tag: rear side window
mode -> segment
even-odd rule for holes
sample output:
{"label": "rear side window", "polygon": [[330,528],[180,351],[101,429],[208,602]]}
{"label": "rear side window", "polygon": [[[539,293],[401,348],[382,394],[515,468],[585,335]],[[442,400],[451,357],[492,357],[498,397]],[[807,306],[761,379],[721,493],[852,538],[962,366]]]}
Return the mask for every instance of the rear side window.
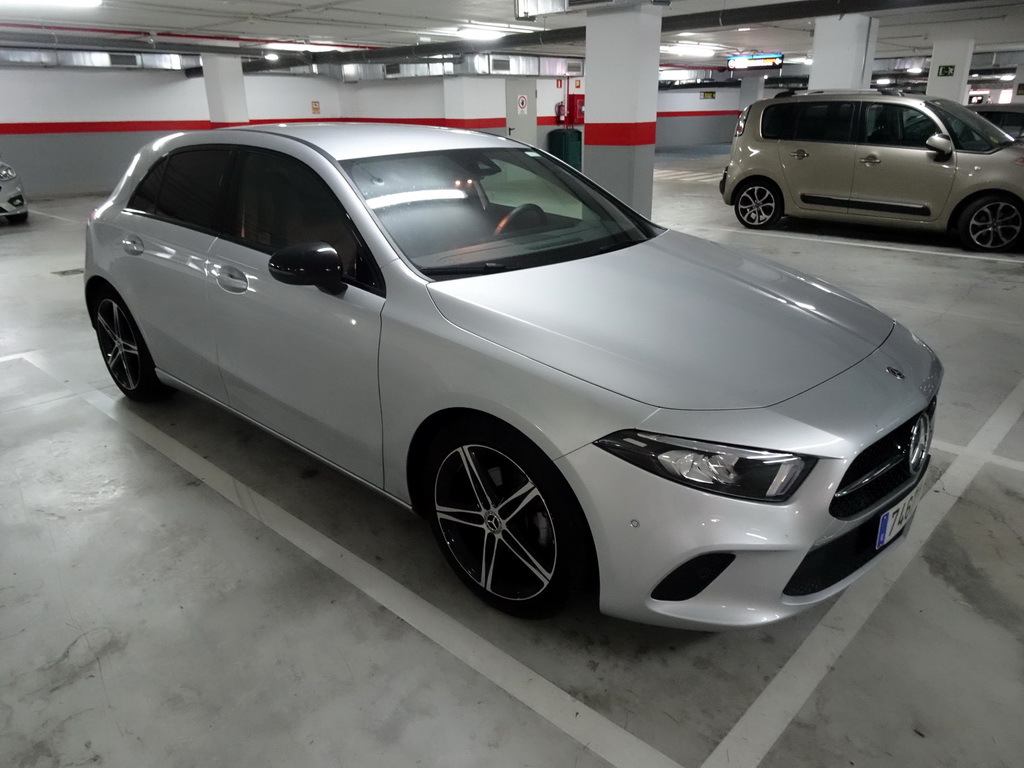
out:
{"label": "rear side window", "polygon": [[853,102],[829,101],[823,102],[799,103],[791,140],[800,141],[837,142],[848,142],[852,140],[854,122],[855,106]]}
{"label": "rear side window", "polygon": [[796,112],[797,105],[793,103],[768,105],[764,110],[761,120],[761,134],[764,139],[774,140],[783,139]]}
{"label": "rear side window", "polygon": [[229,149],[210,148],[177,152],[168,158],[161,184],[155,215],[200,229],[217,232],[220,226],[224,193],[230,168],[231,153]]}
{"label": "rear side window", "polygon": [[167,163],[166,157],[152,168],[136,189],[129,201],[127,207],[132,210],[151,214],[155,211],[161,183]]}

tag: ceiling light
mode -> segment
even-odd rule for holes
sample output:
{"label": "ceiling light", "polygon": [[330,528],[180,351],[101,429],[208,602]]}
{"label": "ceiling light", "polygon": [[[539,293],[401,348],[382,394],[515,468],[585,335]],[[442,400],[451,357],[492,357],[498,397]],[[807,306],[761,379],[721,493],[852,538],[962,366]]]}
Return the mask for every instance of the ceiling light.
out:
{"label": "ceiling light", "polygon": [[737,28],[738,33],[739,32],[744,32],[751,31],[751,28],[747,27]]}
{"label": "ceiling light", "polygon": [[495,29],[491,29],[480,27],[464,27],[458,29],[456,33],[458,37],[469,40],[496,40],[504,37],[506,33]]}
{"label": "ceiling light", "polygon": [[686,37],[693,36],[697,33],[693,32],[682,32],[677,34],[679,35],[678,36]]}
{"label": "ceiling light", "polygon": [[279,55],[273,52],[264,54],[264,58],[269,61],[276,61],[279,59]]}
{"label": "ceiling light", "polygon": [[919,74],[923,73],[923,69],[920,67],[911,67],[906,70],[910,74]]}
{"label": "ceiling light", "polygon": [[1015,79],[1017,75],[1013,74],[1002,74],[999,79],[1002,81],[1011,81]]}
{"label": "ceiling light", "polygon": [[76,8],[88,8],[97,7],[102,4],[102,0],[0,0],[0,7],[25,7],[30,8],[53,7]]}
{"label": "ceiling light", "polygon": [[706,58],[714,56],[717,51],[713,46],[696,43],[682,43],[664,47],[665,52],[673,55],[700,58]]}
{"label": "ceiling light", "polygon": [[892,80],[889,78],[880,78],[876,80],[876,84],[882,86],[892,85]]}

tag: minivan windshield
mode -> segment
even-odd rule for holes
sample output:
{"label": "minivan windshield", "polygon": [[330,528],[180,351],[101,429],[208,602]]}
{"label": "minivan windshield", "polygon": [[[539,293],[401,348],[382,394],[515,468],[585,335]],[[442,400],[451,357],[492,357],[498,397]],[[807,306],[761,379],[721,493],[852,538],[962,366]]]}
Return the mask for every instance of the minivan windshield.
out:
{"label": "minivan windshield", "polygon": [[946,125],[955,147],[961,150],[981,152],[988,152],[1013,143],[1013,138],[989,121],[958,103],[945,99],[930,99],[925,103],[934,110]]}
{"label": "minivan windshield", "polygon": [[473,148],[343,160],[342,166],[387,234],[411,264],[424,275],[440,279],[525,268],[590,256],[642,242],[662,231],[542,153],[528,148]]}

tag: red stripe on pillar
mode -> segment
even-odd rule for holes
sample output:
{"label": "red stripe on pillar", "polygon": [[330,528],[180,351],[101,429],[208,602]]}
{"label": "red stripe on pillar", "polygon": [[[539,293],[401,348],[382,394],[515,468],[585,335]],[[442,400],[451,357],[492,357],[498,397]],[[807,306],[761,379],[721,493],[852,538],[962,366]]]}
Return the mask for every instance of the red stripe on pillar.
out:
{"label": "red stripe on pillar", "polygon": [[656,122],[634,123],[592,123],[588,122],[585,127],[584,138],[584,143],[588,145],[623,146],[637,146],[654,144],[656,137]]}

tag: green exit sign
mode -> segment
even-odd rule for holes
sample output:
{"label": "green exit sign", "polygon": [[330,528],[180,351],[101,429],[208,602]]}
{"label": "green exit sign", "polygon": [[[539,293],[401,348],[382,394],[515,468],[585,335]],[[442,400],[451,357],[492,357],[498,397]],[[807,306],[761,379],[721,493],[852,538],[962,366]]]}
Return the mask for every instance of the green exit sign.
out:
{"label": "green exit sign", "polygon": [[949,77],[954,76],[955,72],[955,65],[944,65],[938,67],[938,77]]}
{"label": "green exit sign", "polygon": [[700,99],[716,99],[716,91],[704,91],[700,93]]}

